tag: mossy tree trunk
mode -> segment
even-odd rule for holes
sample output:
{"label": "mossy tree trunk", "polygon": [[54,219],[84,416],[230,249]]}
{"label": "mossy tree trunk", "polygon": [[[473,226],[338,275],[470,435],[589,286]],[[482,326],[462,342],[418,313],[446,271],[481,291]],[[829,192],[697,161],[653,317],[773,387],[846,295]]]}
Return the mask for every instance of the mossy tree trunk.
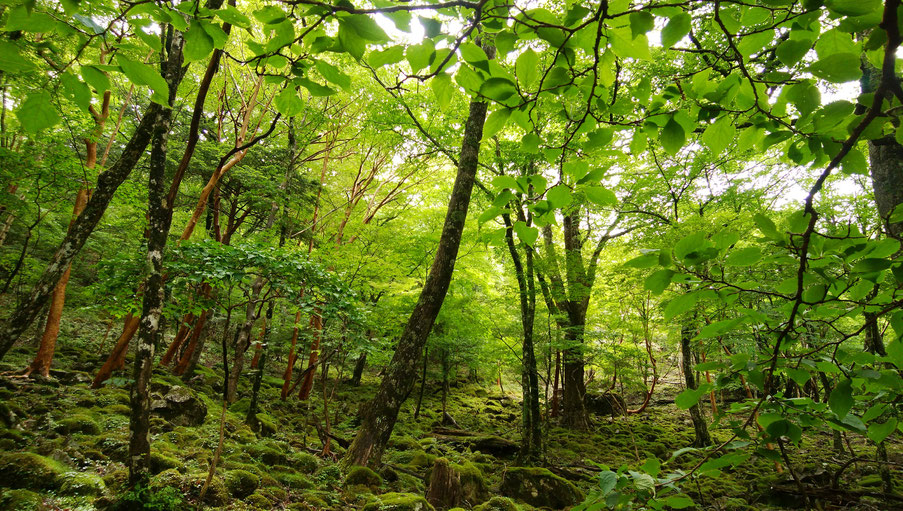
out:
{"label": "mossy tree trunk", "polygon": [[[430,271],[414,309],[399,340],[398,345],[384,377],[374,398],[363,406],[361,412],[362,424],[345,457],[345,462],[350,465],[378,466],[395,424],[401,406],[408,396],[416,379],[418,362],[421,352],[447,293],[453,272],[469,205],[479,159],[480,142],[487,111],[487,103],[473,100],[469,106],[469,113],[466,121],[457,174],[450,198],[442,232]],[[494,56],[494,48],[488,48],[490,57]]]}
{"label": "mossy tree trunk", "polygon": [[[691,319],[687,318],[681,329],[680,343],[681,347],[681,368],[684,376],[686,387],[695,390],[697,386],[694,373],[693,364],[693,356],[691,343],[695,330]],[[694,429],[695,437],[693,447],[705,447],[711,445],[712,441],[707,426],[705,418],[698,403],[695,403],[689,410]]]}
{"label": "mossy tree trunk", "polygon": [[162,74],[169,87],[168,105],[161,112],[155,125],[151,148],[148,187],[148,228],[146,264],[148,272],[143,297],[142,314],[138,331],[130,404],[129,483],[134,485],[148,478],[150,473],[150,401],[149,388],[152,372],[155,345],[160,331],[164,294],[163,256],[172,220],[172,208],[166,199],[166,179],[167,145],[171,126],[172,110],[179,84],[182,78],[182,51],[184,40],[181,32],[170,25],[166,32],[168,54],[162,64]]}

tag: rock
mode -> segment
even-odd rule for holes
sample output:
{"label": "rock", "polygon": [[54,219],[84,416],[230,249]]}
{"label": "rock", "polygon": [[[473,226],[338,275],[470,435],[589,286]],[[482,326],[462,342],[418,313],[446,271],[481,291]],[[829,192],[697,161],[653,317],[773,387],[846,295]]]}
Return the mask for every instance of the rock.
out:
{"label": "rock", "polygon": [[150,457],[150,469],[152,474],[157,474],[169,469],[179,469],[182,465],[181,461],[173,457],[168,456],[156,450],[152,450]]}
{"label": "rock", "polygon": [[489,498],[489,492],[481,472],[475,465],[468,463],[464,465],[451,464],[446,458],[437,458],[432,468],[428,491],[426,496],[429,503],[439,509],[446,509],[463,505],[472,506]]}
{"label": "rock", "polygon": [[0,455],[0,487],[36,489],[53,489],[59,487],[60,476],[67,471],[66,467],[57,461],[29,452],[14,452]]}
{"label": "rock", "polygon": [[624,415],[626,410],[626,402],[620,394],[606,392],[602,394],[595,394],[587,393],[584,398],[584,403],[588,412],[598,415],[603,416]]}
{"label": "rock", "polygon": [[498,457],[507,457],[514,456],[519,450],[519,444],[497,436],[488,436],[484,437],[477,437],[471,443],[471,450],[478,451]]}
{"label": "rock", "polygon": [[4,509],[20,511],[38,511],[44,509],[43,498],[38,494],[28,490],[21,489],[15,490],[5,490],[0,497],[0,508]]}
{"label": "rock", "polygon": [[500,487],[500,494],[522,501],[535,507],[546,507],[554,509],[563,509],[575,505],[584,499],[582,492],[569,481],[554,474],[547,469],[534,467],[510,467],[504,475]]}
{"label": "rock", "polygon": [[425,498],[419,495],[404,493],[386,493],[379,497],[379,502],[375,502],[365,505],[362,511],[435,511],[435,508],[427,502]]}
{"label": "rock", "polygon": [[519,511],[520,509],[512,500],[506,497],[495,496],[486,503],[473,507],[473,511]]}
{"label": "rock", "polygon": [[151,404],[152,413],[165,419],[176,426],[198,426],[204,423],[207,415],[207,407],[196,395],[193,391],[185,387],[172,386],[161,399],[155,399]]}
{"label": "rock", "polygon": [[260,485],[260,479],[257,475],[245,470],[229,470],[224,475],[224,483],[229,492],[233,497],[240,498],[244,498],[254,493]]}
{"label": "rock", "polygon": [[57,432],[68,434],[76,433],[92,435],[96,435],[100,433],[101,429],[98,423],[90,416],[86,414],[74,414],[59,421],[56,428]]}
{"label": "rock", "polygon": [[74,472],[67,472],[60,477],[60,493],[65,495],[88,496],[98,496],[103,494],[106,489],[104,481],[98,476],[94,474]]}
{"label": "rock", "polygon": [[367,467],[361,466],[355,466],[350,468],[345,480],[346,487],[357,485],[366,486],[375,492],[382,483],[382,479],[379,474]]}

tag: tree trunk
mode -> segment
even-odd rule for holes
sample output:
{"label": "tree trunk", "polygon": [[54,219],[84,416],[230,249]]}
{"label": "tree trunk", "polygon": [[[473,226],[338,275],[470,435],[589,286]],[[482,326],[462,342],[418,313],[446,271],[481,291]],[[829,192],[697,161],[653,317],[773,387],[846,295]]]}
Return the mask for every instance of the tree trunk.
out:
{"label": "tree trunk", "polygon": [[201,313],[192,329],[188,344],[183,352],[179,361],[173,369],[173,374],[179,376],[184,375],[192,361],[196,361],[200,353],[201,347],[198,343],[203,337],[207,322],[207,318],[210,314],[210,310],[206,310]]}
{"label": "tree trunk", "polygon": [[[693,336],[694,332],[692,325],[688,322],[681,328],[681,366],[687,389],[697,389],[694,375],[692,359],[692,352],[690,342]],[[705,447],[711,445],[712,441],[708,431],[706,422],[698,403],[692,406],[689,411],[694,427],[695,437],[693,447]]]}
{"label": "tree trunk", "polygon": [[253,431],[259,431],[259,424],[257,418],[259,393],[266,365],[271,328],[271,322],[273,315],[275,300],[271,300],[266,311],[260,354],[256,368],[252,390],[251,400],[245,422],[250,426]]}
{"label": "tree trunk", "polygon": [[560,384],[561,362],[561,352],[556,350],[554,376],[552,394],[552,400],[550,416],[554,418],[559,416],[560,412],[560,389],[559,391]]}
{"label": "tree trunk", "polygon": [[125,317],[123,331],[116,343],[111,353],[96,375],[92,383],[92,388],[96,389],[101,387],[103,383],[111,377],[113,371],[123,367],[130,340],[138,329],[140,320],[139,316],[130,314]]}
{"label": "tree trunk", "polygon": [[[373,400],[365,404],[361,409],[362,423],[360,429],[346,455],[345,462],[350,465],[363,465],[378,466],[395,424],[400,407],[408,396],[416,378],[418,359],[444,300],[451,280],[469,205],[479,159],[480,142],[488,106],[483,102],[471,101],[469,108],[458,166],[458,170],[441,235],[432,266],[417,303],[402,334],[392,360]],[[489,48],[490,56],[494,56],[494,48]]]}
{"label": "tree trunk", "polygon": [[315,373],[315,368],[319,357],[320,345],[322,333],[322,318],[320,308],[316,307],[313,314],[311,315],[309,324],[314,337],[311,343],[307,373],[304,376],[298,396],[300,400],[307,400],[313,387],[313,380]]}
{"label": "tree trunk", "polygon": [[296,347],[299,333],[299,329],[297,325],[301,317],[301,311],[298,310],[295,317],[295,322],[292,335],[290,351],[288,357],[287,367],[283,374],[284,383],[281,392],[280,399],[284,401],[287,397],[290,391],[294,364],[296,360]]}
{"label": "tree trunk", "polygon": [[424,353],[423,358],[421,378],[420,385],[420,389],[415,409],[414,418],[416,421],[419,418],[425,387],[427,373],[428,355],[428,346],[424,346]]}
{"label": "tree trunk", "polygon": [[[35,358],[27,370],[27,374],[37,373],[44,377],[48,377],[60,328],[60,322],[64,306],[66,291],[71,269],[71,262],[63,274],[53,291],[48,316],[44,328],[39,349]],[[82,187],[79,191],[74,206],[72,222],[82,213],[90,195],[90,191],[86,187]]]}
{"label": "tree trunk", "polygon": [[234,347],[235,350],[233,363],[228,376],[228,382],[226,392],[226,398],[229,403],[234,403],[237,399],[237,388],[240,376],[243,369],[244,357],[246,351],[250,343],[250,337],[253,326],[257,319],[256,306],[264,282],[262,277],[257,277],[252,285],[246,310],[246,320],[237,334],[237,336]]}
{"label": "tree trunk", "polygon": [[357,358],[350,383],[352,386],[356,387],[360,385],[363,372],[365,368],[366,364],[367,354],[362,352],[358,358]]}
{"label": "tree trunk", "polygon": [[167,144],[171,125],[172,107],[182,75],[182,48],[184,41],[181,33],[170,26],[168,35],[170,40],[168,57],[163,64],[163,75],[169,87],[168,106],[162,110],[154,129],[150,159],[148,187],[148,199],[147,276],[143,299],[142,315],[139,326],[133,376],[134,381],[131,392],[130,435],[128,464],[130,484],[134,485],[144,481],[150,476],[150,403],[149,386],[152,374],[154,351],[160,327],[164,296],[163,255],[172,221],[172,209],[166,200],[166,182]]}

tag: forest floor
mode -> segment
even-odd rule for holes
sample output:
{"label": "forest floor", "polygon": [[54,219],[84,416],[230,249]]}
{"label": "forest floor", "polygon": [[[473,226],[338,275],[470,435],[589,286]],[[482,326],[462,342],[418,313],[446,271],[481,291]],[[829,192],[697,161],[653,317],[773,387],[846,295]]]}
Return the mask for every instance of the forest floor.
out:
{"label": "forest floor", "polygon": [[[428,383],[419,417],[414,419],[417,388],[403,409],[379,474],[360,469],[343,470],[336,460],[344,453],[342,445],[353,437],[358,406],[375,392],[378,377],[367,375],[358,388],[341,381],[316,379],[314,395],[306,402],[278,399],[282,382],[274,363],[261,388],[260,432],[254,432],[244,423],[249,401],[247,396],[227,408],[222,458],[202,504],[197,499],[219,440],[222,370],[200,367],[191,381],[187,411],[163,407],[152,419],[152,480],[149,490],[126,492],[129,398],[127,372],[122,372],[100,389],[90,390],[90,382],[100,362],[97,350],[61,346],[51,379],[25,379],[12,374],[26,366],[31,349],[15,349],[0,366],[0,452],[0,509],[32,510],[55,509],[129,509],[123,502],[151,502],[142,509],[311,509],[387,511],[414,511],[431,509],[423,498],[435,460],[442,456],[465,475],[472,488],[459,506],[480,511],[507,511],[569,507],[548,495],[523,496],[503,487],[503,478],[514,473],[521,409],[516,388],[501,389],[494,383],[453,382],[446,406],[457,427],[442,426],[440,385]],[[593,417],[591,431],[577,432],[555,427],[546,429],[546,477],[568,479],[583,496],[598,487],[599,465],[639,467],[650,457],[663,462],[663,471],[690,468],[702,458],[698,450],[671,456],[693,442],[690,416],[657,394],[645,412],[628,416]],[[716,477],[694,477],[682,488],[696,503],[696,510],[801,509],[805,505],[787,469],[778,475],[773,461],[755,457],[736,467],[723,469]],[[824,509],[898,509],[903,501],[890,502],[868,495],[880,493],[881,482],[873,464],[851,464],[838,479],[843,492],[830,492],[831,478],[848,457],[830,451],[830,434],[819,436],[805,436],[801,447],[787,447],[796,473],[807,487],[821,492]],[[157,401],[178,393],[186,385],[163,369],[156,370],[153,388]],[[323,453],[324,408],[328,413],[334,437],[329,454]],[[858,456],[872,457],[874,452],[861,437],[849,439]],[[899,440],[890,448],[892,461],[903,462]],[[730,431],[718,426],[711,429],[716,440],[727,440]],[[897,488],[903,486],[900,472],[895,475]],[[324,386],[329,399],[326,409],[323,402]]]}

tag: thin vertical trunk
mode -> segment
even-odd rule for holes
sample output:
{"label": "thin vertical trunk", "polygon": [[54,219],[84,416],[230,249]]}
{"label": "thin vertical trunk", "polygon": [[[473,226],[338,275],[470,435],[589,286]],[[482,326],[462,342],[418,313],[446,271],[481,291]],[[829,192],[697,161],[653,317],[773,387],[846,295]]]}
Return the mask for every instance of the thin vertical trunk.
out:
{"label": "thin vertical trunk", "polygon": [[560,384],[561,362],[561,352],[556,349],[555,361],[555,365],[553,385],[552,394],[551,417],[558,417],[560,413],[560,389],[559,391]]}
{"label": "thin vertical trunk", "polygon": [[123,331],[117,341],[111,353],[105,362],[99,370],[92,383],[92,388],[100,388],[104,382],[110,378],[113,371],[123,367],[126,354],[128,350],[129,342],[139,328],[140,317],[130,313],[126,317],[124,321]]}
{"label": "thin vertical trunk", "polygon": [[427,374],[428,354],[428,346],[424,346],[424,350],[420,385],[420,389],[415,409],[414,418],[416,420],[418,420],[421,409],[425,388],[426,378]]}
{"label": "thin vertical trunk", "polygon": [[150,401],[149,388],[153,365],[154,350],[160,327],[164,296],[163,255],[172,221],[172,209],[166,200],[166,178],[167,144],[171,126],[172,108],[181,77],[183,37],[181,32],[170,27],[166,36],[169,40],[167,57],[162,66],[162,73],[169,87],[168,106],[162,110],[154,129],[150,158],[148,186],[148,229],[146,262],[148,271],[143,298],[142,314],[139,326],[130,403],[130,433],[128,467],[130,484],[134,485],[144,481],[150,476]]}
{"label": "thin vertical trunk", "polygon": [[360,385],[362,376],[364,370],[366,365],[367,354],[366,352],[360,354],[356,361],[351,380],[350,381],[350,385],[355,387]]}
{"label": "thin vertical trunk", "polygon": [[[693,336],[693,326],[688,322],[682,327],[680,340],[681,346],[681,366],[687,389],[695,389],[697,388],[694,376],[691,345],[690,342]],[[689,409],[694,428],[695,437],[693,447],[705,447],[711,445],[712,441],[708,431],[706,422],[698,402]]]}
{"label": "thin vertical trunk", "polygon": [[[471,101],[465,127],[457,174],[448,205],[448,210],[432,266],[417,303],[402,334],[392,360],[374,398],[363,406],[361,412],[362,424],[345,457],[346,464],[378,466],[395,424],[400,407],[410,392],[416,378],[418,359],[447,293],[453,272],[469,205],[479,159],[480,142],[487,111],[487,103]],[[494,56],[494,48],[488,47],[490,57]]]}
{"label": "thin vertical trunk", "polygon": [[173,370],[173,374],[179,376],[184,375],[189,367],[192,363],[192,360],[196,362],[201,350],[200,341],[203,337],[204,332],[207,325],[207,319],[212,311],[204,310],[197,320],[191,332],[188,344],[185,349]]}
{"label": "thin vertical trunk", "polygon": [[274,310],[275,300],[270,300],[265,316],[260,347],[260,354],[254,377],[251,399],[245,422],[250,426],[253,431],[259,431],[259,425],[257,417],[259,393],[266,365],[271,329],[271,322]]}
{"label": "thin vertical trunk", "polygon": [[322,333],[322,317],[318,305],[310,317],[309,324],[313,337],[309,354],[308,369],[302,382],[298,397],[302,400],[307,400],[313,387],[315,368],[319,357],[320,345]]}
{"label": "thin vertical trunk", "polygon": [[229,403],[234,403],[237,399],[237,390],[239,379],[242,373],[245,353],[249,346],[251,333],[253,326],[257,319],[257,302],[261,292],[264,282],[263,278],[258,276],[252,284],[246,309],[246,318],[244,323],[238,332],[234,347],[235,351],[232,366],[230,370],[226,392],[226,398]]}
{"label": "thin vertical trunk", "polygon": [[286,369],[283,374],[284,383],[281,392],[280,399],[284,401],[290,392],[292,378],[293,368],[297,357],[296,352],[296,348],[299,332],[298,324],[301,318],[301,309],[296,312],[291,341],[291,345]]}

